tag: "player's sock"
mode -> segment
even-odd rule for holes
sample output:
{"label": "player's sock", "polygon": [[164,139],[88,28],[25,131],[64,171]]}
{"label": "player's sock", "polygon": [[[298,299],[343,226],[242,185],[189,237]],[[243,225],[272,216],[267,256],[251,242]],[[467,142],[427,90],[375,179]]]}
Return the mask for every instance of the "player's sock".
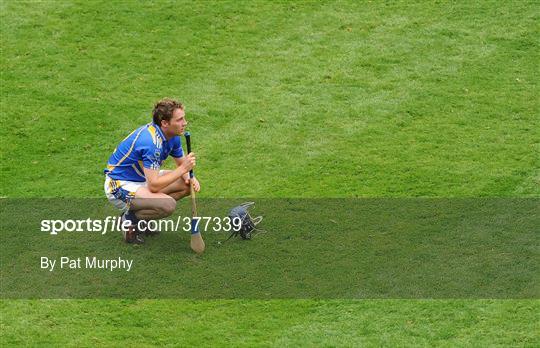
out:
{"label": "player's sock", "polygon": [[139,220],[136,216],[135,211],[130,210],[125,213],[124,214],[125,219],[131,221],[132,224],[135,225],[137,224]]}

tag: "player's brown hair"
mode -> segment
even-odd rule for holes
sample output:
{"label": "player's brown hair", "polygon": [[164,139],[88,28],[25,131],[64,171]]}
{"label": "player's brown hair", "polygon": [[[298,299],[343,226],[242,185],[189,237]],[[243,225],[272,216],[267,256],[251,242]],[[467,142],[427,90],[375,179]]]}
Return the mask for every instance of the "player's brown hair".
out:
{"label": "player's brown hair", "polygon": [[161,121],[165,120],[169,122],[175,109],[180,109],[184,110],[184,107],[182,103],[172,99],[168,98],[164,98],[155,104],[152,114],[153,116],[153,122],[159,126],[161,126]]}

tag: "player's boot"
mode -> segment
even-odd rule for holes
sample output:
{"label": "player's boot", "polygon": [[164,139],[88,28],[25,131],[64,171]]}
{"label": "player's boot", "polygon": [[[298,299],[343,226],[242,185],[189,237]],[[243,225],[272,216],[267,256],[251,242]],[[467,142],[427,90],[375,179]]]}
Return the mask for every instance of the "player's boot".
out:
{"label": "player's boot", "polygon": [[130,225],[126,229],[122,229],[123,233],[124,241],[130,244],[143,244],[144,242],[143,233],[139,232],[137,228],[137,220],[135,216],[134,218],[134,213],[128,212],[123,214],[121,220],[123,226],[125,220],[130,221]]}

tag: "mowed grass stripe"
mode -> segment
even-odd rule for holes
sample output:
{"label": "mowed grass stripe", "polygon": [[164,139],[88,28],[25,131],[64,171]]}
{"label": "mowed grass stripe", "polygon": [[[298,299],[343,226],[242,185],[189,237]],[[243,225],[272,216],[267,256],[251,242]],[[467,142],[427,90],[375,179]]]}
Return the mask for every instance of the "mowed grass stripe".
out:
{"label": "mowed grass stripe", "polygon": [[124,344],[142,346],[160,345],[205,346],[226,346],[232,344],[236,346],[354,346],[359,345],[384,346],[473,346],[478,345],[537,346],[540,341],[535,329],[540,300],[502,301],[476,300],[391,300],[345,301],[289,300],[265,301],[220,300],[210,301],[168,300],[109,301],[89,300],[18,300],[0,302],[1,309],[7,316],[2,316],[3,342],[8,345],[106,345]]}

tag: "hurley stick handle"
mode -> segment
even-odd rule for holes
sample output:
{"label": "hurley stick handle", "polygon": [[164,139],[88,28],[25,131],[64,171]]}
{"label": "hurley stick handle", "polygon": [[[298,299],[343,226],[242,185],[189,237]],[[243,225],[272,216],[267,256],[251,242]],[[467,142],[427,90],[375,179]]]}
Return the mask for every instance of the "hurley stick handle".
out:
{"label": "hurley stick handle", "polygon": [[[194,175],[193,169],[191,169],[189,173],[190,179],[190,192],[192,207],[192,217],[196,217],[197,216],[196,203],[195,195],[195,191],[193,188],[193,183],[191,179],[193,179]],[[187,149],[187,154],[191,153],[191,135],[189,132],[185,132],[185,136]],[[194,228],[193,227],[192,231],[197,229]]]}
{"label": "hurley stick handle", "polygon": [[[185,132],[185,136],[187,149],[187,154],[191,153],[191,135],[189,132]],[[193,178],[194,174],[193,169],[189,171],[190,178]]]}

